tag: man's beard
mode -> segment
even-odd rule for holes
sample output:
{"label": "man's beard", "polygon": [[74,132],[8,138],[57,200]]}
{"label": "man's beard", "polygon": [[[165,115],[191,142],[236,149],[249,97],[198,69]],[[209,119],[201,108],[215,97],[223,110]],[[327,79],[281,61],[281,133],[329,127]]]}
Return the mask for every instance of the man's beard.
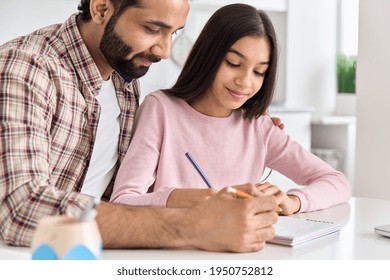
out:
{"label": "man's beard", "polygon": [[99,46],[100,50],[103,54],[105,58],[110,65],[125,81],[130,82],[135,78],[139,78],[145,75],[150,68],[146,66],[136,66],[134,60],[138,57],[144,58],[152,62],[157,62],[162,59],[152,54],[147,55],[143,53],[139,53],[134,55],[130,60],[125,58],[134,50],[130,46],[125,43],[114,31],[115,24],[117,19],[114,15],[109,21],[106,27]]}

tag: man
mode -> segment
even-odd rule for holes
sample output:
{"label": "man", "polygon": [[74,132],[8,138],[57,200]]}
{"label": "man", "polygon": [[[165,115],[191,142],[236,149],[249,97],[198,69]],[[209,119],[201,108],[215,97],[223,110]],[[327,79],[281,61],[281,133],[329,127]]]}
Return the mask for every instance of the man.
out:
{"label": "man", "polygon": [[207,201],[188,209],[170,208],[137,208],[103,202],[109,198],[117,169],[123,158],[129,145],[134,114],[138,104],[138,83],[136,79],[144,75],[152,63],[168,58],[170,54],[172,34],[184,26],[189,9],[188,0],[82,0],[79,6],[80,14],[71,16],[64,24],[47,27],[27,36],[18,38],[0,47],[0,240],[8,244],[20,246],[29,246],[35,229],[40,219],[45,216],[61,214],[79,216],[88,203],[95,197],[104,199],[97,207],[97,221],[105,248],[172,247],[189,246],[205,250],[242,252],[260,250],[266,241],[274,236],[272,225],[278,219],[275,211],[277,203],[275,197],[264,197],[250,184],[237,187],[256,196],[252,199],[237,199],[224,190],[210,197]]}

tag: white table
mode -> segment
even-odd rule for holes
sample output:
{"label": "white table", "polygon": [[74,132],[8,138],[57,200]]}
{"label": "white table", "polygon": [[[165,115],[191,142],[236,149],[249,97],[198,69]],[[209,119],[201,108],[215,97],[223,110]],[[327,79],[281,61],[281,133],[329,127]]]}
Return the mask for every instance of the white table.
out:
{"label": "white table", "polygon": [[[263,250],[253,253],[219,253],[188,249],[174,250],[103,250],[103,259],[124,260],[147,260],[151,259],[180,260],[283,260],[291,259],[302,260],[314,259],[312,260],[327,260],[340,259],[351,260],[355,259],[364,260],[371,260],[375,259],[390,260],[390,238],[384,237],[374,233],[374,227],[379,225],[390,224],[390,201],[367,198],[351,198],[351,200],[347,203],[324,210],[309,213],[297,214],[297,217],[323,220],[341,223],[344,225],[339,234],[313,241],[293,248],[276,245],[267,244]],[[0,259],[30,259],[31,257],[29,248],[12,247],[0,244]]]}

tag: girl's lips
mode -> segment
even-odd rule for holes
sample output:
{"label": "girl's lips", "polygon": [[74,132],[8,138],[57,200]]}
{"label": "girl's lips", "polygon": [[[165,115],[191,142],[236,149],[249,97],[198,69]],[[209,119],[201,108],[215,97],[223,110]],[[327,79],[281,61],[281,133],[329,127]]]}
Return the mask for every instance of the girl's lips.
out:
{"label": "girl's lips", "polygon": [[247,94],[244,94],[228,89],[228,91],[230,94],[231,95],[235,98],[240,99],[244,98],[246,95]]}

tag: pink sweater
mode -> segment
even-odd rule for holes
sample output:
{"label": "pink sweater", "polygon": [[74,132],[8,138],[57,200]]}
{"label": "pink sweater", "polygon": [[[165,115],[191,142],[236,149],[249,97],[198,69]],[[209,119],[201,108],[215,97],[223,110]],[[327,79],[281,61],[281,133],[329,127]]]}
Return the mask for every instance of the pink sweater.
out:
{"label": "pink sweater", "polygon": [[296,183],[305,187],[290,190],[286,193],[297,195],[301,201],[301,212],[314,211],[345,202],[350,198],[350,186],[345,176],[306,150],[273,124],[267,115],[251,121],[243,119],[241,111],[234,111],[229,117],[223,118],[209,117],[198,112],[185,101],[157,91],[147,96],[137,112],[133,137],[126,156],[119,170],[111,198],[112,202],[134,205],[151,205],[164,207],[173,188],[207,188],[204,182],[184,154],[189,151],[216,189],[247,183],[258,183],[266,166],[273,169],[288,177]]}

